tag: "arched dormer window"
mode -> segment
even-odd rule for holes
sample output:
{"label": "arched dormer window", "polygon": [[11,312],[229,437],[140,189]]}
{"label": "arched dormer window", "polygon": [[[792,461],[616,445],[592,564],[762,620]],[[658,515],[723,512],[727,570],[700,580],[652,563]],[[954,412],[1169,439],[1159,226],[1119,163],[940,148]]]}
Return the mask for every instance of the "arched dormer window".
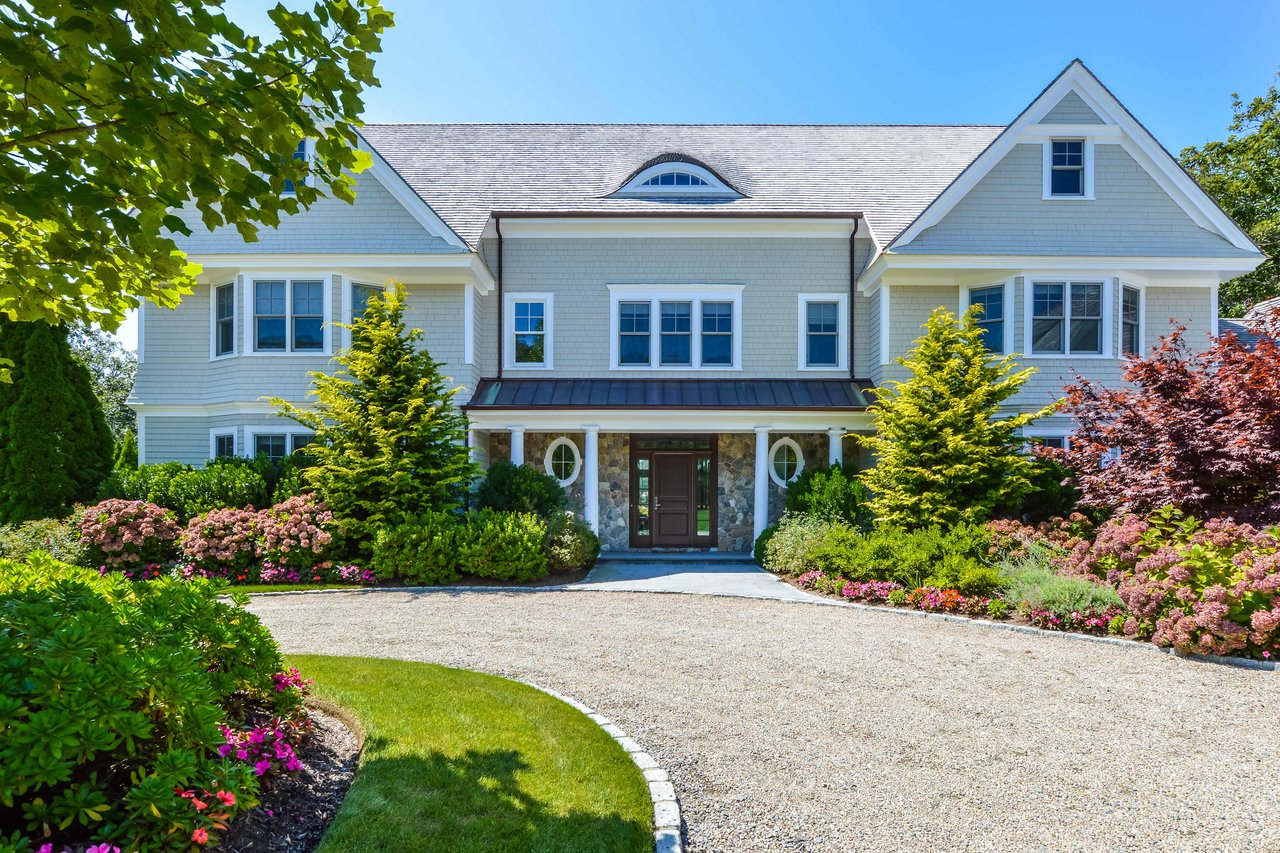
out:
{"label": "arched dormer window", "polygon": [[707,167],[686,160],[664,159],[640,170],[631,176],[613,195],[620,197],[706,197],[737,198],[741,195]]}

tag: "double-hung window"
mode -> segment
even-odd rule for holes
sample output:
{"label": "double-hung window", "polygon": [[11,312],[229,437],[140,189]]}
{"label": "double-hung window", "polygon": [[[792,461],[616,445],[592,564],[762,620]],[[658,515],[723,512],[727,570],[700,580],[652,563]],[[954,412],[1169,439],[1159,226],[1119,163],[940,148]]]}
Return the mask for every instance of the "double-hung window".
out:
{"label": "double-hung window", "polygon": [[1103,353],[1103,324],[1104,288],[1101,282],[1035,282],[1032,287],[1031,348],[1032,354],[1078,354],[1099,355]]}
{"label": "double-hung window", "polygon": [[1123,354],[1130,355],[1140,354],[1142,346],[1141,341],[1140,323],[1141,309],[1141,292],[1136,288],[1123,285],[1122,290],[1121,321],[1121,350]]}
{"label": "double-hung window", "polygon": [[1050,156],[1049,195],[1053,197],[1082,197],[1086,196],[1085,153],[1085,142],[1081,139],[1055,139],[1050,142]]}
{"label": "double-hung window", "polygon": [[814,301],[806,303],[806,342],[806,367],[834,367],[838,366],[839,350],[838,332],[839,324],[839,304],[834,301]]}
{"label": "double-hung window", "polygon": [[651,318],[650,313],[651,307],[649,302],[623,302],[618,305],[619,317],[619,364],[628,366],[637,365],[650,365]]}
{"label": "double-hung window", "polygon": [[234,354],[235,350],[235,287],[232,282],[214,288],[214,356],[219,357]]}
{"label": "double-hung window", "polygon": [[1002,354],[1005,350],[1005,305],[1003,284],[969,289],[969,306],[981,306],[982,310],[977,319],[977,324],[982,331],[984,344],[989,352]]}
{"label": "double-hung window", "polygon": [[545,341],[546,331],[545,303],[537,301],[517,301],[514,306],[514,328],[515,340],[514,360],[517,365],[532,365],[541,366],[545,364]]}
{"label": "double-hung window", "polygon": [[325,304],[326,282],[322,280],[255,280],[252,284],[253,332],[253,351],[258,352],[322,352],[325,348]]}
{"label": "double-hung window", "polygon": [[[291,157],[292,161],[300,161],[307,162],[310,158],[310,148],[307,139],[300,140]],[[284,194],[289,195],[293,195],[296,191],[294,181],[286,179],[284,183]],[[307,184],[307,179],[303,178],[303,183]]]}
{"label": "double-hung window", "polygon": [[660,303],[661,319],[660,348],[660,365],[665,366],[690,366],[692,362],[692,353],[691,302],[664,302]]}
{"label": "double-hung window", "polygon": [[741,357],[740,324],[742,287],[737,285],[650,286],[638,285],[610,285],[612,319],[611,366],[616,369],[652,368],[737,369]]}
{"label": "double-hung window", "polygon": [[226,433],[214,435],[213,458],[218,459],[223,459],[230,458],[235,456],[235,438],[234,433]]}
{"label": "double-hung window", "polygon": [[382,288],[377,286],[361,284],[351,284],[351,323],[362,318],[370,300],[374,298],[380,298],[384,292]]}

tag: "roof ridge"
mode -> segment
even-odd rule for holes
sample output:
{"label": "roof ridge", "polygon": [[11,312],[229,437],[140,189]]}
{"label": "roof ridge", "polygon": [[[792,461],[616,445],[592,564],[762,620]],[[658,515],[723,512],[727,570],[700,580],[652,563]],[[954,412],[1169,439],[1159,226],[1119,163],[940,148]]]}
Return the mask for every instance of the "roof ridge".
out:
{"label": "roof ridge", "polygon": [[438,127],[448,126],[469,127],[697,127],[750,127],[773,128],[870,128],[875,127],[898,128],[1005,128],[1006,124],[920,123],[833,123],[739,122],[575,122],[464,122],[436,121],[393,121],[389,122],[366,122],[362,127],[415,126]]}

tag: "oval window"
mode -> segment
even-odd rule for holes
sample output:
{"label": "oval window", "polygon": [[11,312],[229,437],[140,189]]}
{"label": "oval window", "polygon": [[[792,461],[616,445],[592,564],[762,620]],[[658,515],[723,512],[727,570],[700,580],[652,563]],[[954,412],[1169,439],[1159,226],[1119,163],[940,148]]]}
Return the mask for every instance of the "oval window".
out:
{"label": "oval window", "polygon": [[577,478],[581,464],[580,454],[576,446],[570,439],[562,437],[552,442],[547,451],[544,461],[545,472],[553,477],[563,486],[568,486]]}
{"label": "oval window", "polygon": [[799,445],[793,440],[789,438],[783,438],[775,442],[770,452],[770,476],[779,486],[784,486],[796,479],[803,469],[803,456]]}

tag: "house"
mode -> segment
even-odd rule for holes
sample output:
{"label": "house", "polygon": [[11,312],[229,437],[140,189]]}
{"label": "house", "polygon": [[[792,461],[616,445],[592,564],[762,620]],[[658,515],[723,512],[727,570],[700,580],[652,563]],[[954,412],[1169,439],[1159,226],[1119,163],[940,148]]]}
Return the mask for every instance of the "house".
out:
{"label": "house", "polygon": [[[196,230],[182,245],[203,268],[198,289],[173,311],[147,306],[141,316],[139,366],[134,395],[142,462],[202,460],[232,454],[281,456],[307,443],[305,430],[272,415],[266,394],[306,402],[309,370],[325,369],[347,335],[332,322],[347,321],[390,279],[407,283],[411,323],[426,330],[426,345],[460,387],[473,455],[483,464],[503,458],[544,469],[561,481],[607,548],[717,548],[743,552],[780,509],[785,485],[807,467],[838,461],[866,463],[855,438],[872,430],[869,389],[906,374],[899,364],[932,308],[982,304],[988,345],[1039,368],[1013,406],[1037,408],[1056,397],[1073,372],[1118,383],[1125,353],[1144,350],[1176,319],[1195,341],[1216,330],[1216,287],[1262,262],[1261,252],[1083,64],[1074,61],[1008,126],[573,125],[378,124],[361,131],[375,163],[359,176],[355,206],[326,199],[246,245],[232,229]],[[1071,424],[1054,417],[1029,430],[1047,442],[1061,441]]]}

